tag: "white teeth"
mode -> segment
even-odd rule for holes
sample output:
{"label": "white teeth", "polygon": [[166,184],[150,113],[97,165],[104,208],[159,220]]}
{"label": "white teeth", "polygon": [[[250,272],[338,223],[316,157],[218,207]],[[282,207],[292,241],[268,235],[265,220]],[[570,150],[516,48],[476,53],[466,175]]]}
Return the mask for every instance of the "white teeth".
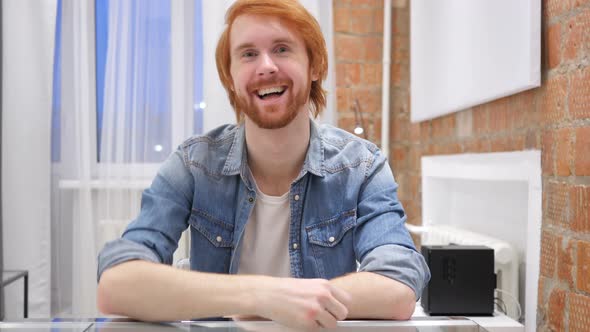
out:
{"label": "white teeth", "polygon": [[261,97],[271,93],[280,93],[284,91],[285,90],[284,87],[270,87],[272,88],[267,88],[258,90],[257,94]]}

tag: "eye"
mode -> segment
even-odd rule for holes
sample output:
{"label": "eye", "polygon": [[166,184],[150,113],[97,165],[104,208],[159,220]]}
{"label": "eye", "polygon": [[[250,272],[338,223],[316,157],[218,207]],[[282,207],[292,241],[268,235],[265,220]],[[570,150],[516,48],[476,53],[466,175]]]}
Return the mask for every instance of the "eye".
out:
{"label": "eye", "polygon": [[278,46],[275,50],[276,53],[284,53],[288,51],[289,50],[287,46]]}
{"label": "eye", "polygon": [[248,58],[253,57],[257,55],[255,51],[249,50],[242,53],[242,55],[243,58]]}

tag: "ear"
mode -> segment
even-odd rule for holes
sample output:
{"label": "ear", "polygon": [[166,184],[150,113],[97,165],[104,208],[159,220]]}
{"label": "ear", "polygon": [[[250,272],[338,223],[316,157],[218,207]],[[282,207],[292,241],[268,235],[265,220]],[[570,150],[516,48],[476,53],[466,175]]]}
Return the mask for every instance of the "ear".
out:
{"label": "ear", "polygon": [[319,79],[319,75],[315,69],[313,68],[312,67],[310,74],[311,81],[314,82],[318,80]]}

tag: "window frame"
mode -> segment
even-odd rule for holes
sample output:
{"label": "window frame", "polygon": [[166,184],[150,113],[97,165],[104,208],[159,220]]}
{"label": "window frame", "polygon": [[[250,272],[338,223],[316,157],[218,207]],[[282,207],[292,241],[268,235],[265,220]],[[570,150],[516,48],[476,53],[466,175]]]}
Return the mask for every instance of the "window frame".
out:
{"label": "window frame", "polygon": [[[61,73],[61,109],[69,107],[80,107],[80,129],[89,133],[80,137],[80,152],[88,158],[81,158],[82,163],[89,162],[75,180],[60,180],[60,187],[75,187],[85,182],[92,187],[120,186],[121,179],[129,178],[129,174],[133,174],[133,178],[141,180],[150,180],[156,175],[161,163],[113,163],[98,161],[98,109],[97,98],[96,17],[96,0],[76,0],[81,4],[75,5],[66,0],[62,2],[61,31],[61,49],[77,47],[75,55],[60,50],[62,63],[73,63],[72,67],[59,65]],[[171,144],[170,148],[172,152],[193,132],[194,102],[194,47],[195,1],[170,0],[171,9],[170,78],[170,88]],[[57,173],[63,175],[69,169],[64,161],[63,134],[60,130],[61,156],[53,165]],[[82,91],[82,96],[66,96],[74,90],[66,88],[79,83],[83,84],[78,89]],[[78,65],[79,77],[74,76]],[[61,125],[65,121],[60,113]],[[135,187],[138,181],[131,181]],[[66,98],[75,99],[72,103]],[[113,180],[117,180],[118,184],[114,184]],[[77,62],[72,58],[77,57]]]}

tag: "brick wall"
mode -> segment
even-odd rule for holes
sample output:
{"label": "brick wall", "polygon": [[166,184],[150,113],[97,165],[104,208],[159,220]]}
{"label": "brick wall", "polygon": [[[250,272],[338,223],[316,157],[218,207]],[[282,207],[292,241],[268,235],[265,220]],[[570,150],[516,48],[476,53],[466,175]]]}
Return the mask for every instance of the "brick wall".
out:
{"label": "brick wall", "polygon": [[[539,331],[590,331],[590,0],[543,0],[542,34],[542,87],[429,121],[413,124],[409,122],[409,1],[393,1],[390,130],[390,161],[400,187],[400,198],[406,209],[409,223],[421,224],[421,156],[473,152],[517,151],[527,149],[542,150],[543,194],[542,244],[537,326]],[[358,97],[362,105],[369,139],[380,144],[381,65],[383,14],[382,0],[334,0],[337,94],[340,126],[351,131],[355,124],[354,115],[351,111],[351,101]]]}

